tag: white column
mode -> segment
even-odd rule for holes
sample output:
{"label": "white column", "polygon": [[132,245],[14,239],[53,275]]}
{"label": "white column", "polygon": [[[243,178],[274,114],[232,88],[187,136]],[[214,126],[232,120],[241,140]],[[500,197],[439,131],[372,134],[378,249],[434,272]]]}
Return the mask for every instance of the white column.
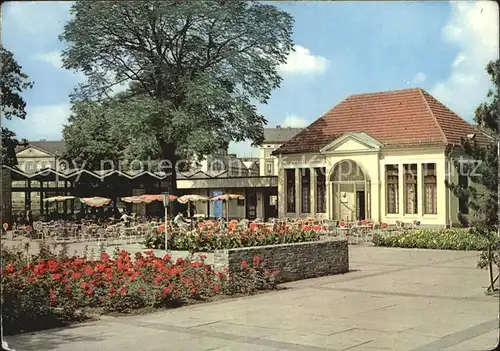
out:
{"label": "white column", "polygon": [[405,185],[404,178],[405,178],[404,167],[402,163],[398,163],[398,173],[399,177],[398,178],[399,198],[399,216],[401,219],[404,214],[405,204],[405,198],[404,193],[405,195],[404,183]]}
{"label": "white column", "polygon": [[316,209],[317,197],[316,188],[317,180],[316,173],[314,168],[309,168],[310,174],[310,188],[311,186],[310,193],[311,202],[310,206],[310,210],[312,217],[316,217],[317,207]]}
{"label": "white column", "polygon": [[296,217],[300,217],[301,205],[301,169],[296,167],[295,172],[295,191],[296,189],[295,196],[296,194],[295,199],[296,205],[295,209]]}
{"label": "white column", "polygon": [[278,215],[280,218],[284,218],[286,214],[286,174],[285,169],[280,166],[278,169]]}
{"label": "white column", "polygon": [[326,190],[325,194],[326,198],[326,218],[330,220],[334,219],[333,218],[332,211],[332,184],[331,182],[327,180],[326,183]]}
{"label": "white column", "polygon": [[424,205],[423,200],[424,198],[423,193],[424,189],[423,182],[423,173],[422,164],[420,161],[417,165],[417,213],[420,218],[423,214]]}

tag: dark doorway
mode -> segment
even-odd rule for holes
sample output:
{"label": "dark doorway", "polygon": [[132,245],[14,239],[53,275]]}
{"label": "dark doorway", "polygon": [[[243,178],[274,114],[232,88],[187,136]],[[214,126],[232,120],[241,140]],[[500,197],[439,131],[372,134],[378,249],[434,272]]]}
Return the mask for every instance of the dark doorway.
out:
{"label": "dark doorway", "polygon": [[252,220],[256,219],[257,211],[257,196],[255,191],[248,191],[246,195],[246,217],[247,219]]}
{"label": "dark doorway", "polygon": [[270,218],[277,218],[278,214],[278,210],[277,195],[264,192],[263,194],[264,198],[264,220],[266,221]]}
{"label": "dark doorway", "polygon": [[358,220],[363,220],[367,219],[365,217],[365,192],[363,191],[357,191],[356,193],[356,197],[358,213]]}

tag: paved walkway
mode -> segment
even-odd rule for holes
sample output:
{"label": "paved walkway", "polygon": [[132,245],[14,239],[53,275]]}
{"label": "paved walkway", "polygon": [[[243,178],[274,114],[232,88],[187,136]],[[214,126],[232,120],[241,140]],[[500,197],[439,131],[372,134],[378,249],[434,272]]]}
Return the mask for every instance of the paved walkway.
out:
{"label": "paved walkway", "polygon": [[185,351],[232,350],[270,351],[275,350],[317,351],[328,350],[393,350],[434,351],[438,350],[455,351],[490,350],[497,344],[498,314],[498,299],[483,295],[489,279],[487,273],[475,268],[477,253],[462,252],[392,249],[359,246],[351,249],[351,272],[347,274],[308,280],[286,284],[292,289],[255,296],[187,307],[148,315],[116,318],[106,317],[99,321],[63,329],[8,337],[8,343],[19,351],[42,350],[151,350]]}

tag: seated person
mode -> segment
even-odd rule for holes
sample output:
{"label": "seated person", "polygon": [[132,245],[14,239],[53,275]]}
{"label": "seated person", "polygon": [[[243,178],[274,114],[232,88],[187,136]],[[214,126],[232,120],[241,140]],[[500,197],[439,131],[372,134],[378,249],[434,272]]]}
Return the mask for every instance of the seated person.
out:
{"label": "seated person", "polygon": [[186,220],[182,212],[179,212],[175,217],[173,220],[173,224],[176,225],[178,225],[182,223],[190,223],[190,221]]}

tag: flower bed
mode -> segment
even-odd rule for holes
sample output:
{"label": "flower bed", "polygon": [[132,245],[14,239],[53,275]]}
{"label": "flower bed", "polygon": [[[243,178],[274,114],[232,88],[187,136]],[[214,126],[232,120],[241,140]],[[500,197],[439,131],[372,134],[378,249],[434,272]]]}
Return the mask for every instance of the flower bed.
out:
{"label": "flower bed", "polygon": [[[243,247],[250,247],[292,243],[315,241],[319,240],[321,231],[319,226],[304,226],[300,229],[294,228],[287,226],[274,226],[272,229],[261,226],[257,226],[248,228],[240,228],[233,226],[223,229],[213,226],[199,227],[192,231],[183,232],[176,228],[168,227],[168,248],[172,250],[186,250],[192,252],[212,252],[218,249],[227,249]],[[161,249],[165,249],[165,236],[164,231],[158,230],[148,235],[145,239],[144,245],[148,248]]]}
{"label": "flower bed", "polygon": [[453,229],[408,231],[391,234],[375,234],[373,237],[373,243],[377,246],[411,248],[433,249],[452,250],[457,250],[478,251],[483,250],[486,245],[486,241],[483,237],[479,236],[468,229]]}
{"label": "flower bed", "polygon": [[260,290],[272,289],[276,287],[274,276],[278,273],[265,270],[259,258],[255,258],[252,265],[245,266],[230,275],[226,272],[214,272],[211,266],[204,263],[203,258],[198,261],[189,258],[172,261],[168,254],[161,258],[155,257],[152,252],[138,253],[132,258],[127,251],[118,251],[113,257],[103,252],[99,260],[91,260],[84,257],[55,256],[43,248],[39,256],[26,257],[23,253],[2,248],[2,271],[1,282],[3,289],[2,301],[4,330],[8,333],[52,327],[82,319],[89,308],[100,308],[105,312],[127,312],[148,307],[154,308],[177,305],[193,300],[205,300],[216,296],[254,293]]}

